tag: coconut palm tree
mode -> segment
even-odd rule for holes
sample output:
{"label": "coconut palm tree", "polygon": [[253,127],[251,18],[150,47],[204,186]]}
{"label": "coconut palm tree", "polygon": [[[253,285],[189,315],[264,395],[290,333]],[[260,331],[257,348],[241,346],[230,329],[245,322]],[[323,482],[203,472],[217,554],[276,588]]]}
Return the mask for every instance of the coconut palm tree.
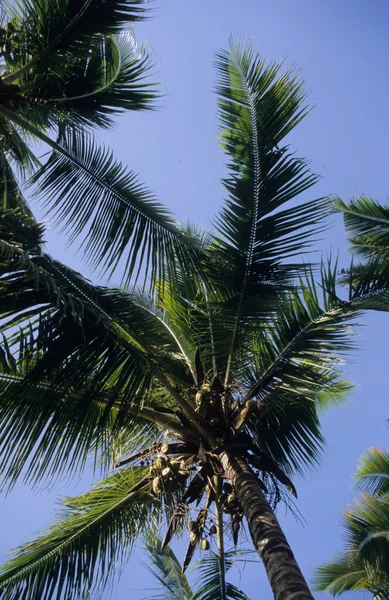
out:
{"label": "coconut palm tree", "polygon": [[[64,501],[63,519],[34,541],[18,549],[0,573],[1,599],[76,599],[102,589],[114,575],[114,564],[125,558],[138,535],[148,535],[150,528],[164,527],[164,548],[177,533],[189,528],[189,544],[182,564],[185,571],[197,548],[205,544],[211,514],[215,514],[218,556],[224,556],[224,533],[227,529],[236,545],[246,522],[255,548],[263,562],[276,599],[313,598],[275,515],[276,504],[297,494],[291,477],[318,460],[323,441],[319,421],[319,408],[339,402],[350,387],[341,372],[339,355],[352,349],[350,321],[361,311],[388,299],[388,287],[378,282],[362,294],[352,285],[347,302],[336,294],[336,265],[323,265],[318,273],[301,261],[301,255],[323,225],[323,219],[331,209],[325,198],[301,202],[297,197],[317,181],[304,160],[294,156],[284,139],[307,113],[302,85],[295,71],[261,60],[252,44],[231,43],[230,49],[217,55],[219,109],[222,145],[229,161],[225,186],[228,195],[211,235],[184,230],[160,213],[160,221],[145,209],[140,209],[131,238],[124,236],[120,211],[117,226],[123,241],[112,240],[112,254],[126,252],[130,273],[137,267],[140,288],[115,289],[94,285],[44,252],[42,227],[17,208],[2,210],[0,298],[3,340],[1,363],[0,462],[5,488],[21,477],[30,484],[80,470],[92,452],[98,465],[116,469],[85,494]],[[86,227],[95,217],[87,196],[99,195],[89,179],[69,181],[58,154],[41,176],[41,187],[46,193],[60,189],[69,220],[81,219],[75,227]],[[117,207],[117,186],[128,185],[128,176],[113,162],[109,201]],[[91,223],[98,238],[105,214],[110,228],[109,210]],[[99,246],[93,235],[87,244],[99,262]],[[73,198],[83,183],[85,210]],[[220,578],[225,583],[225,568],[220,560]],[[150,271],[138,267],[148,263],[155,266]]]}
{"label": "coconut palm tree", "polygon": [[389,453],[375,448],[370,448],[362,457],[356,476],[357,480],[357,489],[364,492],[354,506],[348,508],[343,514],[343,525],[345,530],[346,546],[342,554],[337,557],[334,561],[323,565],[316,569],[315,587],[317,591],[325,591],[334,596],[339,595],[346,591],[365,590],[373,594],[374,598],[387,600],[389,596],[389,540],[388,536],[389,524]]}

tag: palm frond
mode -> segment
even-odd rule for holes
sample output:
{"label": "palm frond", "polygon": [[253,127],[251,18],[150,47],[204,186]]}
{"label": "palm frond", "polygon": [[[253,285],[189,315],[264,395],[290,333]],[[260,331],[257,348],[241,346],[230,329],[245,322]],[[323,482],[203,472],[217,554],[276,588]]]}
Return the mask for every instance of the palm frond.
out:
{"label": "palm frond", "polygon": [[74,241],[79,235],[83,237],[82,245],[87,259],[94,268],[99,267],[102,272],[111,274],[122,260],[124,272],[123,281],[128,284],[132,275],[138,276],[141,267],[145,272],[145,278],[149,275],[151,281],[163,280],[166,272],[173,276],[177,263],[184,269],[193,270],[195,258],[201,259],[196,240],[186,235],[168,213],[138,181],[134,173],[128,172],[113,157],[111,151],[99,147],[87,134],[79,132],[62,139],[59,145],[59,151],[54,151],[46,165],[34,176],[34,181],[39,183],[41,197],[45,198],[45,205],[64,230],[70,233],[70,241]]}
{"label": "palm frond", "polygon": [[389,452],[372,447],[362,455],[360,459],[360,463],[358,467],[357,472],[354,477],[356,478],[356,489],[361,490],[375,496],[379,496],[381,494],[389,494]]}
{"label": "palm frond", "polygon": [[325,564],[315,569],[315,574],[313,582],[313,589],[316,591],[324,591],[336,597],[346,591],[356,591],[366,589],[366,572],[361,562],[355,565],[354,557],[350,557],[342,555],[333,561]]}
{"label": "palm frond", "polygon": [[102,481],[86,494],[65,500],[64,518],[54,525],[42,536],[17,550],[14,555],[0,570],[0,589],[4,600],[16,599],[21,600],[70,600],[86,596],[93,590],[100,596],[103,589],[110,583],[117,573],[115,569],[128,555],[137,536],[150,525],[154,512],[158,510],[158,501],[150,493],[144,469],[139,468],[123,471]]}
{"label": "palm frond", "polygon": [[3,153],[0,158],[0,205],[2,210],[9,209],[14,209],[32,216],[30,209],[21,191],[11,166],[8,160]]}
{"label": "palm frond", "polygon": [[[29,177],[35,169],[41,166],[40,162],[30,149],[26,140],[17,127],[4,118],[0,118],[0,134],[2,137],[1,147],[2,153],[2,163],[5,159],[9,167],[3,166],[3,171],[2,178],[11,182],[16,181],[15,175],[13,171],[12,167],[24,177]],[[14,187],[13,182],[10,186]]]}
{"label": "palm frond", "polygon": [[[41,252],[42,228],[32,218],[14,211],[3,211],[0,228],[0,264],[1,282],[0,311],[2,316],[1,329],[3,336],[1,374],[1,451],[3,475],[13,482],[30,460],[27,479],[39,480],[43,475],[84,464],[89,452],[97,446],[104,454],[115,430],[118,435],[126,423],[134,433],[145,425],[144,419],[137,414],[140,403],[151,404],[151,397],[160,407],[163,403],[158,386],[152,379],[156,355],[166,356],[174,344],[156,318],[142,310],[128,294],[93,286],[76,273]],[[180,359],[171,358],[169,364],[178,377],[182,371]]]}
{"label": "palm frond", "polygon": [[328,212],[328,203],[324,198],[280,210],[284,204],[312,186],[318,180],[309,170],[305,161],[294,157],[286,146],[278,147],[287,134],[303,119],[308,110],[304,105],[305,97],[300,80],[291,68],[280,75],[281,66],[274,63],[267,64],[259,57],[252,43],[246,45],[233,41],[228,52],[218,52],[217,60],[219,108],[221,124],[222,145],[230,160],[230,176],[224,182],[230,196],[217,221],[217,227],[222,237],[215,249],[224,263],[225,276],[235,293],[235,300],[229,304],[231,310],[230,359],[239,345],[239,336],[253,319],[272,312],[278,293],[299,268],[296,264],[284,264],[284,260],[301,253],[320,226],[321,220]]}
{"label": "palm frond", "polygon": [[378,256],[367,261],[366,263],[353,265],[347,270],[342,271],[340,278],[339,283],[348,289],[349,293],[349,300],[353,303],[355,307],[359,306],[363,310],[372,310],[387,311],[389,306],[389,264],[386,257]]}
{"label": "palm frond", "polygon": [[154,540],[147,540],[145,544],[145,548],[148,558],[148,562],[144,564],[150,573],[159,583],[161,589],[156,595],[148,596],[146,600],[194,600],[194,593],[186,575],[182,572],[181,565],[175,554],[168,546],[162,549],[161,544],[161,540],[157,538]]}
{"label": "palm frond", "polygon": [[[228,582],[225,583],[225,589],[222,589],[223,583],[221,576],[219,560],[218,554],[210,551],[197,563],[196,570],[199,574],[197,583],[198,587],[193,600],[213,600],[216,598],[224,598],[227,600],[250,600],[248,596],[241,590],[234,585]],[[224,560],[226,574],[229,571],[242,551],[235,550],[225,552]]]}
{"label": "palm frond", "polygon": [[262,449],[289,471],[302,468],[317,461],[323,441],[320,431],[318,412],[320,408],[342,402],[352,386],[342,378],[343,374],[340,368],[341,358],[353,348],[351,320],[358,314],[358,308],[338,298],[335,285],[336,265],[323,265],[321,280],[315,283],[313,273],[305,280],[301,279],[299,289],[285,294],[276,316],[254,332],[251,351],[241,357],[243,368],[240,374],[248,389],[243,400],[255,398],[258,403],[257,417],[249,426],[258,439]]}
{"label": "palm frond", "polygon": [[20,79],[32,68],[45,69],[48,65],[55,71],[64,67],[64,57],[74,54],[82,54],[90,47],[91,37],[98,35],[108,36],[119,33],[127,23],[142,19],[147,15],[143,0],[131,0],[127,2],[120,0],[78,0],[74,2],[67,0],[60,3],[55,0],[22,0],[16,4],[9,2],[4,3],[7,19],[12,22],[18,36],[18,43],[12,46],[12,50],[7,57],[9,62],[12,62],[13,72],[4,80],[8,83]]}
{"label": "palm frond", "polygon": [[[61,75],[52,71],[49,79],[45,71],[34,69],[24,76],[22,89],[23,97],[28,104],[27,119],[33,123],[38,123],[40,127],[57,127],[61,134],[69,128],[77,126],[93,126],[108,127],[113,125],[113,116],[126,110],[142,110],[151,108],[157,95],[154,85],[146,81],[146,77],[152,66],[151,56],[145,45],[138,46],[131,32],[126,32],[114,37],[94,36],[90,42],[90,48],[81,55],[72,53],[67,59],[67,64],[62,67]],[[65,79],[62,70],[68,71]],[[41,97],[44,89],[44,98]]]}
{"label": "palm frond", "polygon": [[369,494],[364,493],[358,501],[344,513],[346,537],[348,545],[356,550],[361,559],[366,559],[370,564],[378,563],[380,571],[386,572],[389,579],[389,496],[385,494],[377,498]]}
{"label": "palm frond", "polygon": [[378,255],[385,255],[387,259],[389,248],[389,206],[381,204],[366,196],[361,196],[353,198],[348,204],[344,202],[339,198],[334,198],[335,209],[343,213],[344,223],[353,252],[365,258],[372,258]]}
{"label": "palm frond", "polygon": [[[218,555],[211,551],[204,554],[202,558],[195,565],[194,570],[198,575],[196,588],[190,585],[188,578],[182,572],[180,563],[172,550],[168,547],[161,549],[161,541],[157,539],[146,543],[145,548],[152,566],[146,565],[151,574],[157,579],[161,587],[161,591],[157,595],[149,596],[146,600],[214,600],[219,597],[228,600],[250,600],[246,594],[231,583],[226,583],[224,589],[221,589],[222,582]],[[246,553],[238,550],[233,550],[225,553],[225,562],[227,571],[240,559],[244,561]]]}
{"label": "palm frond", "polygon": [[362,458],[356,477],[360,479],[360,487],[373,491],[374,495],[365,492],[358,500],[343,513],[343,522],[346,543],[343,555],[339,556],[336,561],[325,564],[316,569],[315,580],[315,588],[337,595],[344,591],[362,589],[370,591],[377,598],[387,599],[389,594],[389,494],[385,492],[387,475],[388,459],[387,453],[371,448]]}

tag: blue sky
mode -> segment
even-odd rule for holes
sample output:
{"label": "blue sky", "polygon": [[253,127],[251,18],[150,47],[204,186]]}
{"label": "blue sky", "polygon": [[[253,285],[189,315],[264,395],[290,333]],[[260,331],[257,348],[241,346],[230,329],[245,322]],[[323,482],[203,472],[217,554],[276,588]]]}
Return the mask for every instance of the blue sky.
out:
{"label": "blue sky", "polygon": [[[364,192],[384,202],[388,194],[389,121],[387,107],[389,93],[388,72],[389,46],[387,31],[389,20],[389,3],[385,0],[223,0],[203,1],[153,0],[154,18],[136,27],[138,40],[148,39],[156,58],[155,75],[165,94],[156,113],[129,114],[120,118],[115,131],[99,137],[112,146],[117,157],[130,166],[180,220],[196,221],[205,227],[214,218],[225,196],[220,180],[224,173],[224,160],[217,144],[216,100],[213,92],[215,77],[213,66],[214,51],[227,46],[229,34],[236,33],[255,41],[258,49],[270,59],[283,59],[297,66],[305,79],[310,102],[316,107],[291,137],[290,141],[297,154],[311,158],[311,168],[323,178],[309,193],[310,198],[336,194],[345,199]],[[370,445],[389,447],[386,419],[389,415],[387,396],[389,377],[386,357],[389,317],[385,315],[364,315],[357,350],[346,364],[347,375],[359,385],[345,406],[323,415],[323,426],[327,444],[320,467],[296,483],[299,494],[297,506],[305,521],[304,527],[281,507],[279,517],[302,569],[309,580],[312,567],[331,557],[341,546],[340,511],[353,497],[351,478],[361,452]],[[93,479],[88,472],[82,482],[59,485],[49,493],[40,494],[19,486],[3,503],[0,516],[1,556],[51,522],[56,498],[83,490]],[[140,553],[136,551],[113,594],[115,600],[139,600],[148,594],[138,589],[155,585],[139,564]],[[262,566],[249,564],[243,574],[239,584],[253,599],[270,600],[272,595]],[[334,216],[332,226],[318,246],[324,252],[340,252],[340,262],[346,264],[348,260],[341,219]],[[80,256],[52,229],[49,233],[49,251],[56,257],[80,269]],[[362,594],[344,594],[344,598],[369,598]]]}

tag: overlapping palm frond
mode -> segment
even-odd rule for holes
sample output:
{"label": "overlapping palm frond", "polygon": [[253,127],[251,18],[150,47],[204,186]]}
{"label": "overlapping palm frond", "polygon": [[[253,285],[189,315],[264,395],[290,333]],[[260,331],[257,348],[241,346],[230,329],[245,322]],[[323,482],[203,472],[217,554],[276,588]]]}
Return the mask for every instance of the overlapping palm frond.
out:
{"label": "overlapping palm frond", "polygon": [[93,266],[111,274],[122,259],[124,273],[123,277],[125,284],[143,268],[153,281],[173,275],[178,261],[184,269],[193,270],[195,260],[202,260],[196,239],[186,234],[168,212],[138,180],[135,174],[126,170],[121,163],[115,160],[111,151],[100,146],[86,133],[70,134],[58,144],[59,150],[54,152],[45,166],[36,175],[34,180],[39,183],[39,189],[49,211],[70,235],[71,242],[81,235],[86,257]]}
{"label": "overlapping palm frond", "polygon": [[341,360],[352,348],[352,321],[358,314],[358,308],[340,299],[335,286],[336,264],[322,267],[321,281],[315,282],[313,273],[306,280],[301,279],[299,289],[286,294],[276,316],[261,327],[253,330],[253,343],[249,352],[241,355],[241,378],[245,381],[246,391],[242,400],[246,403],[255,398],[256,408],[248,425],[263,450],[270,454],[276,461],[289,471],[302,468],[317,461],[323,441],[320,433],[319,418],[320,409],[328,404],[333,405],[343,400],[346,393],[353,386],[342,378],[343,374],[340,368]]}
{"label": "overlapping palm frond", "polygon": [[104,588],[115,578],[115,571],[111,566],[126,559],[137,537],[152,525],[154,512],[158,509],[159,501],[151,492],[146,470],[141,468],[133,468],[124,470],[98,483],[87,493],[64,501],[63,518],[39,538],[15,551],[13,556],[0,570],[0,592],[3,600],[25,600],[33,598],[44,600],[74,600],[81,597],[88,597],[92,589],[99,598]]}
{"label": "overlapping palm frond", "polygon": [[334,202],[336,209],[343,213],[345,227],[352,246],[352,251],[357,257],[361,257],[366,260],[361,263],[353,264],[351,268],[342,272],[341,283],[349,287],[351,298],[355,297],[363,299],[368,298],[365,308],[382,311],[388,311],[389,307],[389,211],[387,206],[379,203],[368,197],[363,196],[352,199],[349,203],[343,202],[340,198],[336,198]]}
{"label": "overlapping palm frond", "polygon": [[366,572],[362,561],[357,562],[354,557],[346,555],[342,555],[331,562],[317,568],[315,572],[314,586],[317,591],[325,591],[333,596],[337,596],[347,591],[358,591],[368,589],[368,584],[366,578]]}
{"label": "overlapping palm frond", "polygon": [[60,72],[66,65],[66,59],[73,55],[82,54],[89,49],[91,40],[96,34],[106,36],[120,33],[127,24],[144,18],[148,15],[144,0],[132,0],[128,2],[121,0],[78,0],[74,2],[69,0],[60,3],[55,0],[22,0],[16,4],[9,2],[3,3],[4,17],[12,27],[8,26],[8,44],[5,49],[6,56],[13,66],[13,72],[8,74],[5,82],[9,83],[19,79],[34,67],[45,68],[49,62],[53,68],[56,63],[58,68],[52,70]]}
{"label": "overlapping palm frond", "polygon": [[356,481],[355,487],[359,490],[363,491],[375,496],[382,494],[389,494],[389,452],[372,447],[361,456],[357,471],[355,475]]}
{"label": "overlapping palm frond", "polygon": [[[137,416],[140,404],[152,406],[152,397],[159,407],[164,406],[167,400],[159,391],[160,386],[153,378],[154,371],[165,358],[169,361],[169,373],[178,380],[188,379],[175,340],[157,318],[144,309],[135,298],[123,292],[93,286],[78,274],[44,254],[41,248],[43,230],[31,217],[9,211],[2,213],[0,254],[1,288],[0,310],[3,318],[1,328],[3,333],[0,382],[2,400],[1,407],[2,432],[0,441],[3,477],[13,483],[28,464],[27,479],[35,481],[46,475],[83,465],[92,448],[106,451],[114,433],[119,435],[125,423],[134,434],[145,426],[145,410]],[[158,428],[182,424],[173,414],[164,419],[149,411],[146,418]]]}
{"label": "overlapping palm frond", "polygon": [[[4,159],[12,158],[24,177],[33,169],[41,168],[32,180],[36,182],[44,173],[42,189],[45,194],[55,176],[61,181],[61,187],[52,187],[50,207],[55,214],[60,205],[66,215],[64,219],[73,239],[90,228],[85,252],[102,271],[111,273],[119,261],[123,259],[125,283],[138,269],[146,268],[162,280],[174,250],[188,269],[195,252],[190,241],[167,213],[138,181],[134,173],[128,173],[114,160],[110,151],[98,147],[86,131],[89,126],[112,126],[112,117],[119,112],[151,108],[157,93],[147,79],[151,64],[150,54],[145,45],[137,46],[132,31],[123,31],[128,23],[144,18],[148,12],[142,0],[131,2],[99,0],[57,2],[57,0],[25,0],[16,4],[10,3],[5,6],[3,28],[0,27],[1,51],[5,69],[0,80],[0,130]],[[47,144],[53,151],[52,159],[44,166],[38,164],[29,148],[30,138]]]}
{"label": "overlapping palm frond", "polygon": [[22,193],[10,164],[5,155],[3,154],[0,158],[0,187],[1,209],[4,210],[10,210],[15,209],[27,214],[31,215],[30,209]]}
{"label": "overlapping palm frond", "polygon": [[[23,84],[12,105],[5,104],[15,112],[20,112],[28,122],[42,130],[55,127],[60,133],[70,128],[95,126],[104,127],[112,126],[114,115],[127,110],[146,110],[152,107],[157,95],[154,84],[147,82],[146,78],[152,66],[151,54],[145,45],[138,46],[132,32],[128,31],[114,37],[106,37],[99,35],[91,38],[89,49],[82,54],[70,55],[67,59],[67,63],[62,68],[66,72],[56,76],[54,71],[49,79],[46,72],[41,69],[34,69],[23,76]],[[39,129],[35,135],[39,140]]]}
{"label": "overlapping palm frond", "polygon": [[181,565],[171,548],[167,545],[163,550],[161,547],[161,540],[158,538],[152,541],[148,540],[145,544],[145,549],[147,553],[148,561],[145,565],[149,572],[159,583],[160,589],[156,595],[148,596],[146,600],[194,600],[194,594],[187,576],[182,571]]}
{"label": "overlapping palm frond", "polygon": [[354,253],[364,258],[373,258],[378,256],[384,256],[388,259],[389,247],[389,206],[381,204],[366,196],[360,196],[354,198],[348,203],[343,202],[340,198],[335,198],[334,202],[335,208],[343,214],[345,228]]}
{"label": "overlapping palm frond", "polygon": [[[199,589],[196,592],[194,600],[212,600],[219,597],[225,600],[250,600],[248,596],[241,590],[231,583],[225,581],[221,578],[219,556],[215,552],[211,552],[203,558],[199,564],[199,576],[197,585]],[[224,566],[226,573],[229,571],[239,557],[239,550],[233,550],[224,553]]]}
{"label": "overlapping palm frond", "polygon": [[361,489],[366,489],[373,493],[363,493],[354,506],[348,508],[343,514],[343,521],[346,544],[344,553],[334,561],[323,565],[316,569],[315,582],[316,590],[326,591],[335,596],[349,590],[368,590],[378,599],[387,599],[389,595],[389,497],[387,490],[387,480],[389,472],[389,458],[387,452],[372,448],[367,453],[363,455],[356,476],[359,480],[357,487]]}
{"label": "overlapping palm frond", "polygon": [[[215,249],[220,257],[224,272],[234,295],[226,305],[224,318],[230,318],[229,357],[230,364],[244,331],[254,319],[263,318],[272,313],[279,293],[302,266],[290,264],[290,259],[300,253],[312,239],[312,235],[320,229],[323,217],[328,213],[328,204],[325,198],[293,206],[286,204],[314,184],[318,178],[309,171],[305,161],[295,157],[284,143],[284,139],[309,111],[304,105],[305,96],[300,79],[291,69],[281,74],[279,64],[266,62],[260,58],[252,43],[246,45],[233,41],[228,52],[218,52],[216,65],[218,74],[217,92],[219,97],[222,145],[230,160],[230,176],[223,181],[230,196],[217,221],[217,228],[222,237]],[[227,366],[227,379],[231,373]]]}
{"label": "overlapping palm frond", "polygon": [[[159,582],[161,590],[155,595],[147,597],[147,600],[214,600],[218,597],[222,600],[249,600],[248,596],[241,590],[232,584],[222,582],[218,555],[210,550],[195,564],[194,571],[199,574],[196,587],[191,586],[187,576],[182,571],[181,566],[173,551],[168,547],[161,549],[161,541],[158,539],[154,541],[146,543],[146,548],[151,565],[147,565],[148,570]],[[234,550],[224,553],[224,561],[227,573],[241,555],[245,559],[245,553],[238,550]]]}
{"label": "overlapping palm frond", "polygon": [[[6,67],[1,79],[0,109],[4,109],[3,118],[10,119],[10,109],[14,116],[24,117],[24,126],[19,122],[18,127],[29,135],[34,135],[42,141],[41,135],[47,128],[55,126],[62,133],[67,126],[112,126],[112,115],[123,110],[136,110],[150,108],[157,95],[153,86],[144,80],[151,66],[150,54],[144,46],[138,47],[131,32],[123,33],[131,22],[144,18],[147,12],[143,1],[129,2],[98,0],[59,3],[55,0],[27,1],[16,3],[6,3],[1,32],[2,40],[2,56]],[[14,151],[15,144],[9,143],[9,151]]]}

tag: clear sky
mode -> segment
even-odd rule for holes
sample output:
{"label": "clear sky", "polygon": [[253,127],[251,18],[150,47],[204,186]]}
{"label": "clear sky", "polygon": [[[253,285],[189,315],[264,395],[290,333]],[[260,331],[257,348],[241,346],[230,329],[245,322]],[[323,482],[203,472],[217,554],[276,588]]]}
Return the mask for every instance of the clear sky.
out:
{"label": "clear sky", "polygon": [[[224,173],[222,155],[217,145],[216,101],[213,91],[215,76],[212,66],[214,51],[226,46],[231,32],[254,39],[260,51],[271,59],[280,59],[286,55],[288,63],[295,63],[303,74],[314,110],[293,134],[290,142],[299,155],[309,157],[314,171],[322,176],[320,183],[310,191],[310,197],[337,194],[346,199],[355,194],[366,193],[383,202],[388,196],[389,119],[388,114],[389,4],[387,0],[204,0],[154,0],[154,18],[136,28],[138,40],[148,38],[156,57],[155,77],[159,80],[165,93],[160,110],[153,113],[129,114],[119,120],[115,131],[101,136],[115,151],[181,220],[198,221],[204,226],[214,218],[225,195],[219,180]],[[296,481],[299,497],[297,506],[306,522],[304,526],[281,506],[279,517],[302,569],[309,580],[312,567],[328,559],[341,548],[340,511],[353,497],[351,478],[361,452],[370,445],[389,448],[388,432],[384,419],[389,418],[387,348],[389,315],[369,315],[362,318],[365,325],[360,331],[359,350],[352,355],[346,367],[347,375],[360,385],[350,396],[348,404],[322,416],[327,446],[320,466],[303,480]],[[29,539],[52,519],[55,502],[61,495],[82,491],[92,479],[88,473],[82,482],[56,486],[53,492],[40,494],[18,487],[0,507],[1,557],[12,547]],[[136,551],[113,594],[115,600],[139,600],[148,594],[138,589],[155,585],[139,565],[140,553]],[[247,565],[239,584],[252,599],[271,600],[272,596],[262,565]],[[341,218],[334,218],[333,225],[319,245],[323,252],[340,249],[340,262],[347,263]],[[67,250],[57,231],[52,230],[49,236],[49,251],[56,257],[80,269],[79,256],[75,257],[73,249]],[[344,594],[344,598],[365,598],[361,594]]]}

